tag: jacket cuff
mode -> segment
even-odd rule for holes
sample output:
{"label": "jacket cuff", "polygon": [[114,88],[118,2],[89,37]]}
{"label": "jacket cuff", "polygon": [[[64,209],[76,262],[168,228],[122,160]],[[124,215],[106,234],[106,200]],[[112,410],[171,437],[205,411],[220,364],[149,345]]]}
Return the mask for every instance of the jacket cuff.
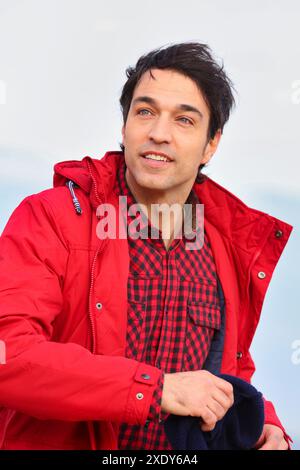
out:
{"label": "jacket cuff", "polygon": [[[139,363],[134,373],[132,386],[130,387],[127,403],[122,421],[128,424],[135,424],[144,425],[146,421],[153,398],[154,393],[157,389],[158,383],[162,375],[162,370],[144,363]],[[157,400],[161,399],[161,395],[159,396],[159,391],[157,391]],[[155,409],[154,414],[157,412]]]}

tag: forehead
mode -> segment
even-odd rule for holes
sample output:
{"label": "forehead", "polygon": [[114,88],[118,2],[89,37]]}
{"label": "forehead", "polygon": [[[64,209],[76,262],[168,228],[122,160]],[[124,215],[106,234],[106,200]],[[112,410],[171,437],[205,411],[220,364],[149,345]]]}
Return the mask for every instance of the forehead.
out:
{"label": "forehead", "polygon": [[163,104],[172,104],[185,103],[193,106],[197,105],[208,112],[208,109],[202,93],[194,81],[188,77],[174,70],[168,70],[152,69],[150,75],[150,71],[145,72],[136,86],[133,95],[133,99],[142,95],[150,96]]}

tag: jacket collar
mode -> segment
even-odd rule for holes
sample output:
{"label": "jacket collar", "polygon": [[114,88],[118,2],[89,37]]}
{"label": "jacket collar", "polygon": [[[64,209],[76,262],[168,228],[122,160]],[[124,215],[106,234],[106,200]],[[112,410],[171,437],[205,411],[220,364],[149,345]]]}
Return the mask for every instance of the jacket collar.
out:
{"label": "jacket collar", "polygon": [[[193,187],[200,201],[204,206],[204,216],[208,223],[216,227],[231,243],[242,246],[243,250],[252,253],[260,244],[272,227],[276,225],[290,233],[293,227],[265,213],[249,207],[226,189],[208,177],[201,184],[195,183]],[[67,180],[71,180],[90,196],[91,205],[95,208],[102,202],[108,202],[115,187],[118,170],[123,161],[124,155],[119,151],[111,151],[106,153],[101,160],[87,156],[81,161],[67,161],[56,164],[54,168],[54,186],[60,186],[65,184]]]}

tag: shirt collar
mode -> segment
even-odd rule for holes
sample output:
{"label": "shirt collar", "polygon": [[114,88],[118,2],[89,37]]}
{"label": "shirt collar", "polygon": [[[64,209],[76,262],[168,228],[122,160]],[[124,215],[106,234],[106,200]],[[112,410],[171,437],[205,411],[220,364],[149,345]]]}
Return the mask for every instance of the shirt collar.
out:
{"label": "shirt collar", "polygon": [[[200,201],[193,187],[186,201],[185,212],[185,217],[189,217],[191,216],[190,212],[192,211],[192,229],[186,234],[189,238],[185,240],[190,241],[191,234],[199,234],[201,227],[196,227],[196,213],[200,218]],[[119,168],[118,175],[115,188],[118,195],[127,196],[127,205],[128,209],[131,205],[138,204],[129,187],[125,176],[127,165],[126,167],[125,158]],[[139,233],[142,234],[143,238],[148,238],[148,234],[153,240],[163,237],[161,231],[152,225],[145,213],[141,209],[139,219]],[[137,217],[135,214],[131,215],[128,214],[128,223],[132,222]],[[184,233],[182,238],[186,238]]]}

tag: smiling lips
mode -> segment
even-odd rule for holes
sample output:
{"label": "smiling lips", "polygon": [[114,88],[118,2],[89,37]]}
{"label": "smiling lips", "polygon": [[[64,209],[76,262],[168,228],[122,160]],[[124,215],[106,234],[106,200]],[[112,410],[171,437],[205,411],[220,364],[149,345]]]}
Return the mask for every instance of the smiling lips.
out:
{"label": "smiling lips", "polygon": [[150,151],[148,152],[144,152],[141,156],[146,159],[149,160],[160,162],[168,162],[166,163],[172,162],[172,159],[166,154],[160,152],[156,152]]}

